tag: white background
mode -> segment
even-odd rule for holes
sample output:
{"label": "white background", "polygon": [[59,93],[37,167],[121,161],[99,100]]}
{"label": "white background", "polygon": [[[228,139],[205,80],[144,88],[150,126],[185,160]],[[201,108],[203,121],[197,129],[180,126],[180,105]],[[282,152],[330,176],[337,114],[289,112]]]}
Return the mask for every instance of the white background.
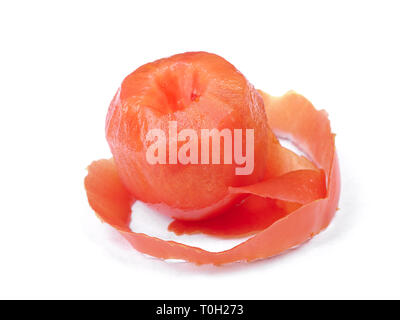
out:
{"label": "white background", "polygon": [[[64,1],[2,1],[0,5],[0,137],[1,141],[0,214],[0,298],[139,298],[143,299],[222,298],[400,298],[399,128],[400,88],[400,9],[397,1],[305,1],[268,3],[264,1]],[[234,64],[255,86],[275,95],[294,89],[309,98],[317,107],[328,110],[337,141],[343,180],[339,213],[327,230],[304,245],[281,256],[249,264],[234,264],[223,267],[204,266],[200,267],[185,263],[169,263],[145,257],[135,251],[115,232],[98,220],[88,205],[83,186],[86,166],[93,160],[111,156],[103,133],[108,105],[123,78],[142,64],[178,52],[204,50],[220,54]],[[146,226],[167,223],[149,213]]]}

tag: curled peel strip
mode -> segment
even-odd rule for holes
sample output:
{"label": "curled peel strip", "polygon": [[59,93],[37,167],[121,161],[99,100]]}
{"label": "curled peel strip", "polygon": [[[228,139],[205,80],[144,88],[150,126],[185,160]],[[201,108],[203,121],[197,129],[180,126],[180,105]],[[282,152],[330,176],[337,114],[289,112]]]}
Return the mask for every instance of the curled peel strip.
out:
{"label": "curled peel strip", "polygon": [[[260,91],[264,101],[270,127],[278,136],[287,137],[310,157],[320,170],[307,160],[280,146],[277,138],[269,147],[270,166],[266,181],[250,186],[238,188],[232,188],[232,192],[252,194],[243,205],[232,209],[238,213],[231,226],[234,232],[229,233],[229,221],[225,220],[226,228],[219,223],[203,223],[202,228],[195,224],[193,230],[219,235],[234,235],[258,231],[253,237],[229,250],[218,252],[211,252],[195,247],[189,246],[173,241],[166,241],[140,233],[132,232],[129,227],[131,212],[131,207],[135,200],[121,182],[112,159],[95,161],[89,166],[85,184],[89,203],[100,219],[118,230],[131,244],[138,251],[163,259],[181,259],[198,264],[212,264],[219,265],[240,261],[251,261],[273,256],[302,243],[317,234],[328,226],[337,209],[340,191],[340,177],[338,159],[335,150],[334,136],[331,132],[330,124],[325,111],[317,111],[308,100],[294,92],[289,92],[281,97],[273,97]],[[252,205],[262,203],[256,211],[261,221],[247,223],[251,215],[241,213]],[[171,224],[170,228],[177,233],[184,233],[188,225]],[[259,209],[276,208],[268,213]],[[271,205],[271,198],[278,199]],[[249,228],[240,229],[241,225],[245,226]]]}

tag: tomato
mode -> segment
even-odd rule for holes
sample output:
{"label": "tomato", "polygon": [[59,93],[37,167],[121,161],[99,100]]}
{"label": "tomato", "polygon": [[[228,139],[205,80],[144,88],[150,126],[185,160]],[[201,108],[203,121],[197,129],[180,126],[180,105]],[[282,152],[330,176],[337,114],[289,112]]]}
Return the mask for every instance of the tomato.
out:
{"label": "tomato", "polygon": [[[177,55],[142,66],[126,78],[111,103],[107,117],[106,134],[114,159],[95,161],[89,166],[85,186],[89,203],[100,219],[114,227],[139,251],[163,259],[182,259],[198,264],[213,264],[218,265],[239,261],[249,261],[270,257],[304,242],[320,232],[329,225],[337,209],[340,193],[340,172],[335,146],[335,136],[331,131],[330,123],[326,111],[319,111],[304,97],[294,92],[289,92],[281,97],[273,97],[261,91],[257,92],[235,68],[221,57],[202,52]],[[169,130],[171,121],[177,124],[177,130],[194,129],[197,135],[203,129],[254,129],[254,168],[250,175],[236,175],[237,164],[166,164],[151,164],[146,156],[153,145],[147,138],[148,130],[157,129]],[[130,228],[131,205],[137,200],[141,200],[177,219],[170,224],[169,229],[177,234],[203,233],[221,237],[233,237],[255,234],[252,238],[229,250],[218,252],[211,252],[172,241],[166,241],[140,233],[133,232]],[[301,157],[280,145],[277,135],[291,139],[308,157]],[[174,148],[169,146],[165,155],[168,159]]]}
{"label": "tomato", "polygon": [[[186,220],[198,220],[219,214],[243,196],[229,192],[229,187],[239,187],[262,181],[267,172],[267,145],[270,138],[266,115],[262,97],[238,70],[231,64],[217,55],[204,52],[190,52],[155,61],[142,66],[126,77],[110,105],[106,123],[106,135],[119,174],[125,186],[137,199],[145,202],[174,218]],[[197,135],[198,150],[202,151],[201,129],[229,130],[233,135],[234,129],[241,129],[243,134],[247,129],[254,129],[254,168],[250,175],[236,175],[237,162],[216,164],[196,163],[159,163],[155,164],[149,163],[147,156],[154,141],[148,141],[147,136],[152,129],[160,129],[169,137],[171,122],[175,122],[179,133],[185,129],[192,129]],[[174,150],[167,141],[166,159],[170,159]],[[225,158],[224,143],[221,147],[221,163]],[[183,142],[178,142],[177,148],[182,147]],[[243,143],[247,140],[243,136]]]}

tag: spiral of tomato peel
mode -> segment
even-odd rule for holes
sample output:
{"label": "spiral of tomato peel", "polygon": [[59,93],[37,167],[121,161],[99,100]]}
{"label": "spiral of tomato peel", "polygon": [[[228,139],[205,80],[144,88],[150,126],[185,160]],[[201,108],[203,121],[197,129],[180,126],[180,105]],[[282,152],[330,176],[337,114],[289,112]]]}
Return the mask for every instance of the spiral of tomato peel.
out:
{"label": "spiral of tomato peel", "polygon": [[[326,228],[330,223],[337,209],[340,192],[340,176],[338,159],[335,147],[335,136],[331,131],[330,123],[326,112],[316,110],[312,104],[301,95],[291,91],[280,97],[274,97],[259,90],[264,102],[269,124],[272,143],[268,144],[268,172],[264,181],[253,185],[229,189],[233,193],[242,193],[248,196],[242,203],[232,208],[230,212],[210,220],[196,222],[176,221],[170,225],[170,229],[178,234],[200,232],[221,236],[235,236],[255,233],[254,236],[231,249],[219,252],[212,252],[173,241],[167,241],[141,233],[134,232],[130,229],[131,207],[136,200],[125,187],[118,175],[113,159],[104,159],[93,162],[88,168],[88,174],[85,179],[85,186],[89,203],[100,219],[113,227],[138,251],[162,259],[180,259],[200,265],[207,264],[221,265],[238,261],[251,261],[271,257],[300,244],[311,238]],[[275,136],[288,138],[308,156],[311,161],[294,153],[283,147]]]}

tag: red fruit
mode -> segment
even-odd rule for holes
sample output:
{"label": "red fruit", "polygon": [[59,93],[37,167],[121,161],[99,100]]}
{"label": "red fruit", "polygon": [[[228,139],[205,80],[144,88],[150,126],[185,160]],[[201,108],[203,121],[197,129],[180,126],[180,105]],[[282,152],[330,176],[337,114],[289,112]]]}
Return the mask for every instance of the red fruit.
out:
{"label": "red fruit", "polygon": [[[155,61],[142,66],[126,77],[111,104],[107,115],[106,134],[120,178],[135,198],[153,205],[174,218],[188,220],[197,220],[206,218],[219,213],[243,196],[229,192],[229,187],[239,187],[262,181],[267,173],[267,146],[272,137],[269,131],[263,101],[260,95],[239,71],[231,64],[217,55],[204,52],[190,52]],[[195,129],[199,138],[198,145],[200,146],[201,129],[242,129],[254,129],[254,169],[251,175],[235,175],[236,164],[155,164],[150,164],[146,158],[146,153],[151,144],[145,137],[151,129],[160,129],[167,133],[169,121],[177,121],[178,132],[184,129]],[[222,145],[220,158],[224,157]],[[166,159],[171,151],[168,147]]]}

